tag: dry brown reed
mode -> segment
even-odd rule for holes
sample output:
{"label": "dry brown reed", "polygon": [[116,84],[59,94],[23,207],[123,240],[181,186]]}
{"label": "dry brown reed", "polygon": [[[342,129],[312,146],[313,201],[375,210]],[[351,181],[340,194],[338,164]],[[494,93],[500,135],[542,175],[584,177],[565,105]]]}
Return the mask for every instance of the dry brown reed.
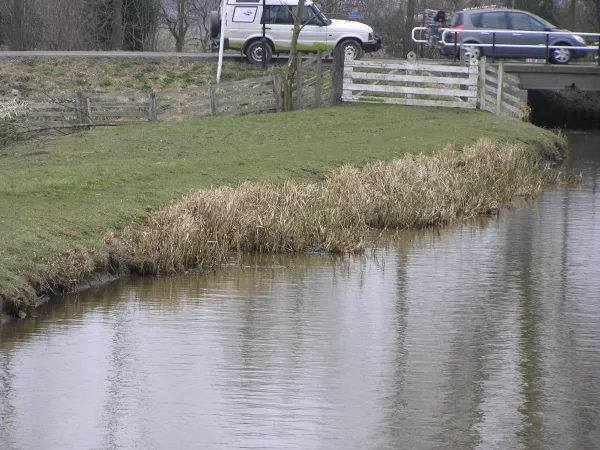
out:
{"label": "dry brown reed", "polygon": [[[212,267],[226,262],[234,252],[292,252],[321,251],[337,253],[362,253],[366,234],[372,229],[424,227],[453,222],[496,213],[518,198],[530,198],[537,194],[542,184],[567,181],[563,172],[543,163],[542,158],[556,156],[555,149],[527,147],[482,140],[457,152],[451,146],[433,156],[407,155],[402,159],[386,163],[376,163],[362,168],[345,166],[332,173],[325,181],[313,184],[301,184],[290,181],[281,186],[264,183],[248,183],[237,186],[198,191],[151,215],[145,227],[125,231],[120,237],[107,231],[102,249],[72,248],[59,255],[29,283],[30,289],[0,297],[0,306],[15,314],[34,305],[36,295],[63,292],[98,273],[132,272],[147,274],[174,273],[190,269]],[[562,146],[565,137],[557,136],[556,145]]]}
{"label": "dry brown reed", "polygon": [[517,198],[535,196],[544,182],[560,181],[561,172],[541,167],[538,155],[521,145],[501,144],[487,140],[482,140],[459,152],[449,147],[435,156],[411,155],[389,163],[377,163],[361,168],[345,166],[331,174],[324,182],[316,184],[300,184],[289,182],[280,187],[264,183],[249,183],[236,187],[226,187],[195,192],[152,216],[147,225],[128,234],[125,242],[132,257],[130,267],[141,273],[172,273],[195,267],[201,268],[221,264],[234,252],[302,252],[315,249],[338,253],[363,251],[363,236],[372,228],[426,227],[496,213]]}

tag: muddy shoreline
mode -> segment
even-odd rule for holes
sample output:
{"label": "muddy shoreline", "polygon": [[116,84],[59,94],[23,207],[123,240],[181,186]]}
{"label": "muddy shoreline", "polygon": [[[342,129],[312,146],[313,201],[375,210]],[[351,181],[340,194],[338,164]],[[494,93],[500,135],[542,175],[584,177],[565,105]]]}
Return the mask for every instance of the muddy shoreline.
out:
{"label": "muddy shoreline", "polygon": [[[79,292],[128,276],[129,274],[154,276],[159,273],[165,273],[176,272],[178,268],[156,268],[153,270],[140,270],[140,267],[133,266],[126,262],[130,255],[122,254],[119,260],[115,259],[115,263],[103,268],[99,265],[96,266],[96,271],[83,277],[75,283],[71,283],[67,286],[60,286],[54,291],[62,293],[53,297],[59,297],[64,294]],[[52,299],[48,292],[38,292],[35,300],[28,303],[20,303],[24,306],[15,309],[15,306],[20,304],[18,300],[5,299],[0,299],[4,308],[2,309],[3,313],[0,317],[0,323],[4,323],[16,319],[24,319],[33,313],[36,308],[41,305]],[[539,167],[544,167],[557,164],[563,159],[565,153],[565,149],[560,147],[555,142],[553,149],[538,143],[525,147],[527,151],[537,155]],[[437,219],[433,222],[420,224],[416,223],[411,227],[432,226],[436,226],[445,224],[454,220],[459,221],[463,220],[465,216],[459,214],[455,218]],[[487,209],[488,214],[496,212],[497,213],[511,204],[511,200],[508,200],[495,207],[490,206],[491,209]],[[345,250],[339,251],[343,246],[354,245],[352,242],[341,240],[336,245],[340,246],[338,250],[330,249],[327,251],[340,252],[345,252],[349,251],[347,246]],[[450,167],[456,167],[450,171],[457,171],[462,170],[464,163],[461,159],[451,163]],[[432,161],[436,161],[441,158],[441,153],[434,157],[424,157],[422,164],[429,165]],[[490,153],[489,150],[498,150],[498,155],[503,145],[496,143],[496,147],[484,151],[483,154],[494,154],[495,152]],[[383,224],[383,228],[403,228],[408,226]],[[179,266],[179,271],[183,267],[190,267],[190,264],[182,260]],[[290,250],[293,252],[304,252],[306,249],[299,248]],[[425,180],[417,181],[416,185],[420,186],[424,186]],[[239,248],[239,244],[234,244],[230,243],[229,248]],[[494,169],[500,171],[512,171],[510,167],[500,169]],[[386,210],[375,211],[376,215],[382,213],[387,214]],[[152,264],[161,264],[160,257]],[[477,215],[484,215],[486,210],[481,210]],[[162,224],[161,229],[171,229]],[[272,251],[282,251],[283,248],[278,250],[276,246]],[[352,233],[359,231],[359,229],[353,229]],[[275,242],[280,242],[279,238],[275,238]],[[399,205],[403,202],[398,199]],[[471,170],[483,170],[479,168]],[[348,183],[344,181],[344,187]],[[262,251],[271,252],[267,249]],[[462,151],[467,152],[468,148]],[[516,180],[515,184],[520,184]],[[206,265],[202,267],[206,270]],[[142,234],[147,233],[143,230]],[[146,266],[141,265],[142,269]],[[414,160],[414,156],[410,157]],[[222,235],[221,238],[226,239]],[[221,254],[221,262],[223,260]],[[462,152],[457,153],[462,155]],[[534,170],[532,165],[531,170]],[[463,179],[462,184],[465,184]],[[186,253],[191,253],[187,250]],[[463,176],[467,174],[467,171]]]}

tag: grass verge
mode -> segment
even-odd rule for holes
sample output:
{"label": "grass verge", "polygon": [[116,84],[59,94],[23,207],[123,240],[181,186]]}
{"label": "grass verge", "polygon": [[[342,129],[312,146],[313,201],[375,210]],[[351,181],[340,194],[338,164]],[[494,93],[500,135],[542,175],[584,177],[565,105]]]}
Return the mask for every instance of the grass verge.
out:
{"label": "grass verge", "polygon": [[[88,92],[157,92],[166,90],[190,88],[214,83],[217,70],[217,59],[167,58],[144,58],[132,57],[127,59],[117,58],[49,57],[3,58],[0,67],[0,97],[12,97],[12,89],[18,89],[25,98],[46,93],[83,91]],[[223,81],[234,81],[264,76],[262,67],[250,64],[245,61],[224,60],[222,77]],[[269,73],[283,73],[286,67],[285,61],[276,61],[269,66]]]}
{"label": "grass verge", "polygon": [[[264,192],[250,190],[250,194],[233,193],[234,198],[280,198],[279,189],[298,190],[299,202],[314,190],[337,179],[339,168],[349,164],[358,168],[380,161],[389,162],[410,154],[433,155],[448,143],[458,150],[484,137],[507,145],[488,147],[488,153],[496,153],[510,144],[522,144],[539,158],[546,150],[549,157],[559,143],[556,135],[525,123],[505,120],[484,112],[381,105],[347,105],[342,107],[307,110],[287,114],[221,118],[205,118],[182,123],[162,123],[98,130],[57,138],[19,144],[3,149],[0,159],[0,297],[13,313],[32,306],[38,294],[62,291],[94,272],[130,269],[145,272],[177,270],[191,262],[187,255],[182,262],[162,263],[166,256],[133,231],[144,230],[158,219],[167,205],[195,191],[224,186],[233,187],[215,191],[218,195],[245,182],[262,182]],[[237,234],[228,241],[217,237],[223,251],[197,265],[205,265],[206,261],[220,261],[224,251],[235,249],[275,250],[282,249],[300,250],[315,245],[331,250],[360,248],[357,232],[364,226],[421,226],[446,221],[438,219],[410,221],[383,219],[386,210],[393,216],[393,196],[378,200],[379,212],[375,219],[368,219],[375,213],[362,205],[359,219],[351,217],[353,200],[319,222],[301,212],[305,224],[318,223],[322,227],[307,233],[314,238],[299,238],[287,231],[279,237],[279,244],[244,244]],[[416,190],[401,202],[405,207],[424,197],[437,168],[412,182]],[[327,230],[346,220],[343,213],[359,228],[349,228],[344,239],[325,233],[329,240],[323,240],[322,223],[328,223]],[[328,209],[340,199],[341,192],[336,196],[308,197],[305,204]],[[465,174],[463,196],[475,195],[482,186],[470,181],[472,176]],[[500,196],[502,202],[482,205],[478,212],[497,209],[511,195]],[[391,176],[393,169],[380,169],[370,176],[382,183],[385,170]],[[460,161],[447,175],[459,177]],[[437,209],[435,201],[427,205],[430,217]],[[247,220],[254,233],[261,224]],[[470,214],[460,209],[455,217],[466,217]],[[168,244],[169,252],[175,252],[178,246]],[[346,188],[354,188],[351,176]],[[213,207],[219,211],[227,202]],[[175,226],[165,222],[166,231]],[[361,192],[373,190],[368,184]],[[410,168],[403,176],[413,176]],[[224,218],[223,226],[233,226]]]}

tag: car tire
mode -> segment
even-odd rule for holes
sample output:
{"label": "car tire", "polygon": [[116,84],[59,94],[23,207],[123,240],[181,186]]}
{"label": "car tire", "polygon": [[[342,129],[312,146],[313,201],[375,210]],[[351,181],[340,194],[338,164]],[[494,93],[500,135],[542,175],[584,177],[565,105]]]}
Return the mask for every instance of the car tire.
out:
{"label": "car tire", "polygon": [[338,44],[342,49],[345,59],[359,60],[364,56],[364,51],[361,45],[356,40],[352,39],[347,39]]}
{"label": "car tire", "polygon": [[210,36],[213,40],[219,36],[221,27],[221,19],[218,11],[211,11],[210,16]]}
{"label": "car tire", "polygon": [[[262,50],[263,52],[262,40],[254,40],[247,46],[245,51],[248,61],[253,64],[262,64]],[[272,57],[272,47],[268,42],[266,45],[266,57],[267,63],[271,61]]]}
{"label": "car tire", "polygon": [[478,60],[483,56],[483,52],[482,48],[478,46],[475,42],[467,42],[463,44],[464,52],[464,56],[467,61],[468,61],[474,58]]}
{"label": "car tire", "polygon": [[[561,65],[568,64],[572,57],[572,52],[568,49],[551,49],[550,60],[551,63]],[[570,44],[564,43],[558,43],[554,45],[567,46]]]}

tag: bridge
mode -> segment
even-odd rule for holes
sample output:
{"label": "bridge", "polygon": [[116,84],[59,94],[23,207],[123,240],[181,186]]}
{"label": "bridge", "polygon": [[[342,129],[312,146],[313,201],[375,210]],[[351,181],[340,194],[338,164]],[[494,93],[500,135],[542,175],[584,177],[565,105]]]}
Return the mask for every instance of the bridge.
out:
{"label": "bridge", "polygon": [[519,78],[519,88],[526,90],[551,90],[574,89],[585,91],[600,91],[600,66],[593,64],[580,64],[558,65],[527,63],[517,63],[505,62],[504,67],[504,71],[513,75]]}

